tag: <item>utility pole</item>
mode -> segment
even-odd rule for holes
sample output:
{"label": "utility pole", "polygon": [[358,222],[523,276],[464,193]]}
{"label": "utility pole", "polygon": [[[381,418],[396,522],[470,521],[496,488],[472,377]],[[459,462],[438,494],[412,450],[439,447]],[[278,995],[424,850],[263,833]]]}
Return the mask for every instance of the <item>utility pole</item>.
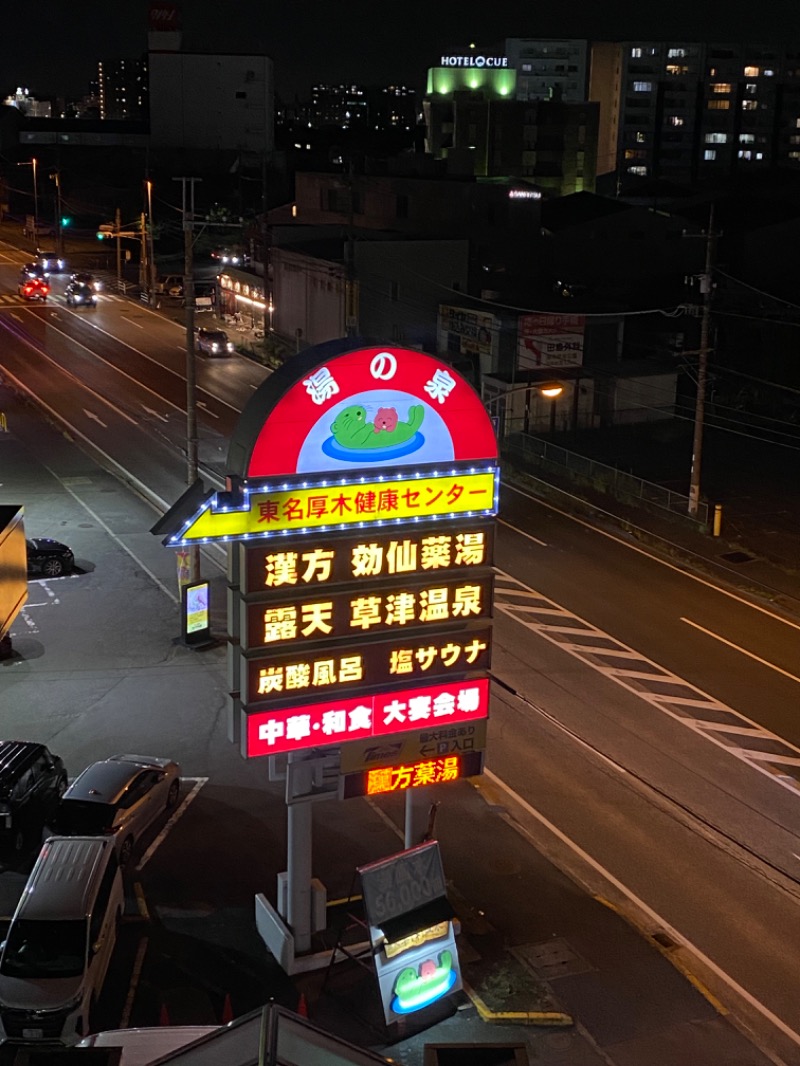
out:
{"label": "utility pole", "polygon": [[117,207],[115,213],[116,250],[116,264],[117,286],[117,292],[119,293],[122,287],[121,280],[122,282],[121,274],[122,270],[121,263],[121,212],[119,207]]}
{"label": "utility pole", "polygon": [[[60,180],[60,172],[57,167],[50,175],[55,184],[56,201],[55,204],[56,226],[56,252],[59,257],[63,257],[63,239],[62,216],[61,191]],[[38,233],[37,235],[37,246],[38,244]]]}
{"label": "utility pole", "polygon": [[706,236],[706,246],[705,267],[700,283],[702,298],[700,342],[698,358],[697,392],[696,397],[688,510],[691,517],[697,517],[699,511],[705,400],[707,384],[710,325],[710,310],[713,286],[712,277],[716,237],[714,230],[714,206],[712,201],[710,208],[708,230]]}
{"label": "utility pole", "polygon": [[[187,484],[192,487],[198,478],[198,438],[196,392],[196,360],[194,328],[193,235],[194,205],[194,194],[195,184],[203,179],[193,177],[172,178],[182,183],[182,210],[184,237],[184,273],[183,290],[185,305],[186,343],[186,395],[187,417]],[[193,545],[190,549],[189,582],[196,582],[200,577],[200,559],[199,546]],[[187,201],[187,184],[189,189],[189,196]]]}
{"label": "utility pole", "polygon": [[146,184],[148,211],[148,251],[149,273],[148,279],[150,298],[149,302],[151,306],[155,306],[156,302],[156,285],[157,275],[154,251],[153,217],[152,208],[152,182],[148,179]]}

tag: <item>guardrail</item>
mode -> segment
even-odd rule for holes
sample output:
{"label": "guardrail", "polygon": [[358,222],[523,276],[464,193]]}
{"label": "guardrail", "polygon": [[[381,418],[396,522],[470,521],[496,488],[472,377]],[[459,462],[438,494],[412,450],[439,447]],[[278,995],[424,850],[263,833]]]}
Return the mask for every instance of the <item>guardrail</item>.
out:
{"label": "guardrail", "polygon": [[685,495],[553,444],[544,439],[520,432],[510,432],[501,443],[501,450],[504,457],[513,464],[531,465],[540,470],[564,475],[623,501],[664,510],[701,528],[707,528],[709,520],[709,503],[700,500],[697,517],[689,516],[689,498]]}

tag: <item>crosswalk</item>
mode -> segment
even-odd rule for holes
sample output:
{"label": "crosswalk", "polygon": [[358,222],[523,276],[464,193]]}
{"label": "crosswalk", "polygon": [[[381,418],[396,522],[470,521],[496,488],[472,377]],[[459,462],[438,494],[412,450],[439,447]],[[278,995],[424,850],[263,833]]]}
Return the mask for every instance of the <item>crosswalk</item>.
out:
{"label": "crosswalk", "polygon": [[[38,301],[30,301],[15,293],[0,293],[0,307],[36,307],[66,306],[62,293],[51,292],[46,303],[42,304]],[[112,293],[102,292],[98,298],[98,307],[106,303],[125,303],[130,302],[128,298]]]}
{"label": "crosswalk", "polygon": [[494,599],[495,610],[501,612],[656,708],[791,791],[800,792],[800,750],[783,739],[629,647],[510,575],[497,570]]}

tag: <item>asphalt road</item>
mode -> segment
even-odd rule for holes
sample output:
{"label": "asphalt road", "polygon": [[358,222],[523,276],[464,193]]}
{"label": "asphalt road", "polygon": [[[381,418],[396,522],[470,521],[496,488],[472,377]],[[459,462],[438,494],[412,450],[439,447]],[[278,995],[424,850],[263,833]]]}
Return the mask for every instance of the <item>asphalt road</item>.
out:
{"label": "asphalt road", "polygon": [[[607,535],[535,499],[505,491],[499,547],[494,699],[488,767],[532,838],[595,889],[650,924],[658,919],[691,942],[711,984],[727,992],[754,1025],[778,1024],[800,1034],[800,1008],[795,1001],[800,943],[798,896],[797,695],[797,622],[653,559],[636,545]],[[97,639],[73,648],[68,627],[47,646],[47,675],[14,676],[3,706],[7,729],[38,729],[67,760],[71,774],[105,751],[140,746],[143,730],[161,754],[176,754],[200,787],[167,839],[139,871],[147,906],[159,914],[166,943],[145,957],[180,960],[179,945],[203,928],[203,938],[255,966],[254,991],[289,994],[281,975],[247,942],[252,930],[242,916],[283,866],[285,812],[279,786],[266,782],[263,765],[243,763],[226,739],[224,665],[219,648],[201,660],[175,644],[175,580],[169,555],[147,532],[155,514],[143,503],[122,506],[116,481],[84,475],[81,461],[71,453],[52,457],[56,491],[66,485],[63,525],[35,531],[70,540],[85,573],[42,588],[42,602],[31,606],[26,659],[36,658],[36,611],[92,612]],[[75,427],[75,433],[170,503],[183,489],[182,345],[179,330],[146,310],[111,301],[90,313],[21,305],[0,295],[5,369]],[[394,831],[367,804],[321,805],[318,814],[319,866],[332,895],[348,892],[355,864],[398,847]],[[211,469],[220,469],[223,438],[263,370],[239,358],[203,365],[201,421]],[[148,970],[129,1009],[152,1017],[163,986]],[[32,520],[53,513],[51,499],[25,500]],[[212,1005],[224,997],[212,965],[207,998]],[[218,632],[224,629],[221,575],[215,581]],[[10,287],[16,272],[0,265],[0,290]],[[561,847],[544,818],[578,846]],[[233,879],[221,854],[238,856]],[[129,998],[122,981],[114,1002]],[[86,704],[87,668],[94,698]],[[509,885],[509,906],[522,886]],[[120,602],[129,621],[120,632]]]}

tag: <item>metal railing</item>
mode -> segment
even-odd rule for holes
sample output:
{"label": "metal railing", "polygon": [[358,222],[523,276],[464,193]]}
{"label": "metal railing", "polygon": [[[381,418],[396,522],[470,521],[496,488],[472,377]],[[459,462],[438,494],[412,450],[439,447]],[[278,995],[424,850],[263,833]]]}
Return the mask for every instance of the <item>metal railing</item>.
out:
{"label": "metal railing", "polygon": [[629,473],[553,444],[545,439],[520,432],[509,432],[501,443],[502,456],[513,464],[518,461],[523,467],[535,467],[540,471],[567,476],[570,480],[582,483],[622,501],[666,511],[695,525],[706,527],[709,521],[709,503],[700,501],[696,518],[689,515],[689,497]]}

